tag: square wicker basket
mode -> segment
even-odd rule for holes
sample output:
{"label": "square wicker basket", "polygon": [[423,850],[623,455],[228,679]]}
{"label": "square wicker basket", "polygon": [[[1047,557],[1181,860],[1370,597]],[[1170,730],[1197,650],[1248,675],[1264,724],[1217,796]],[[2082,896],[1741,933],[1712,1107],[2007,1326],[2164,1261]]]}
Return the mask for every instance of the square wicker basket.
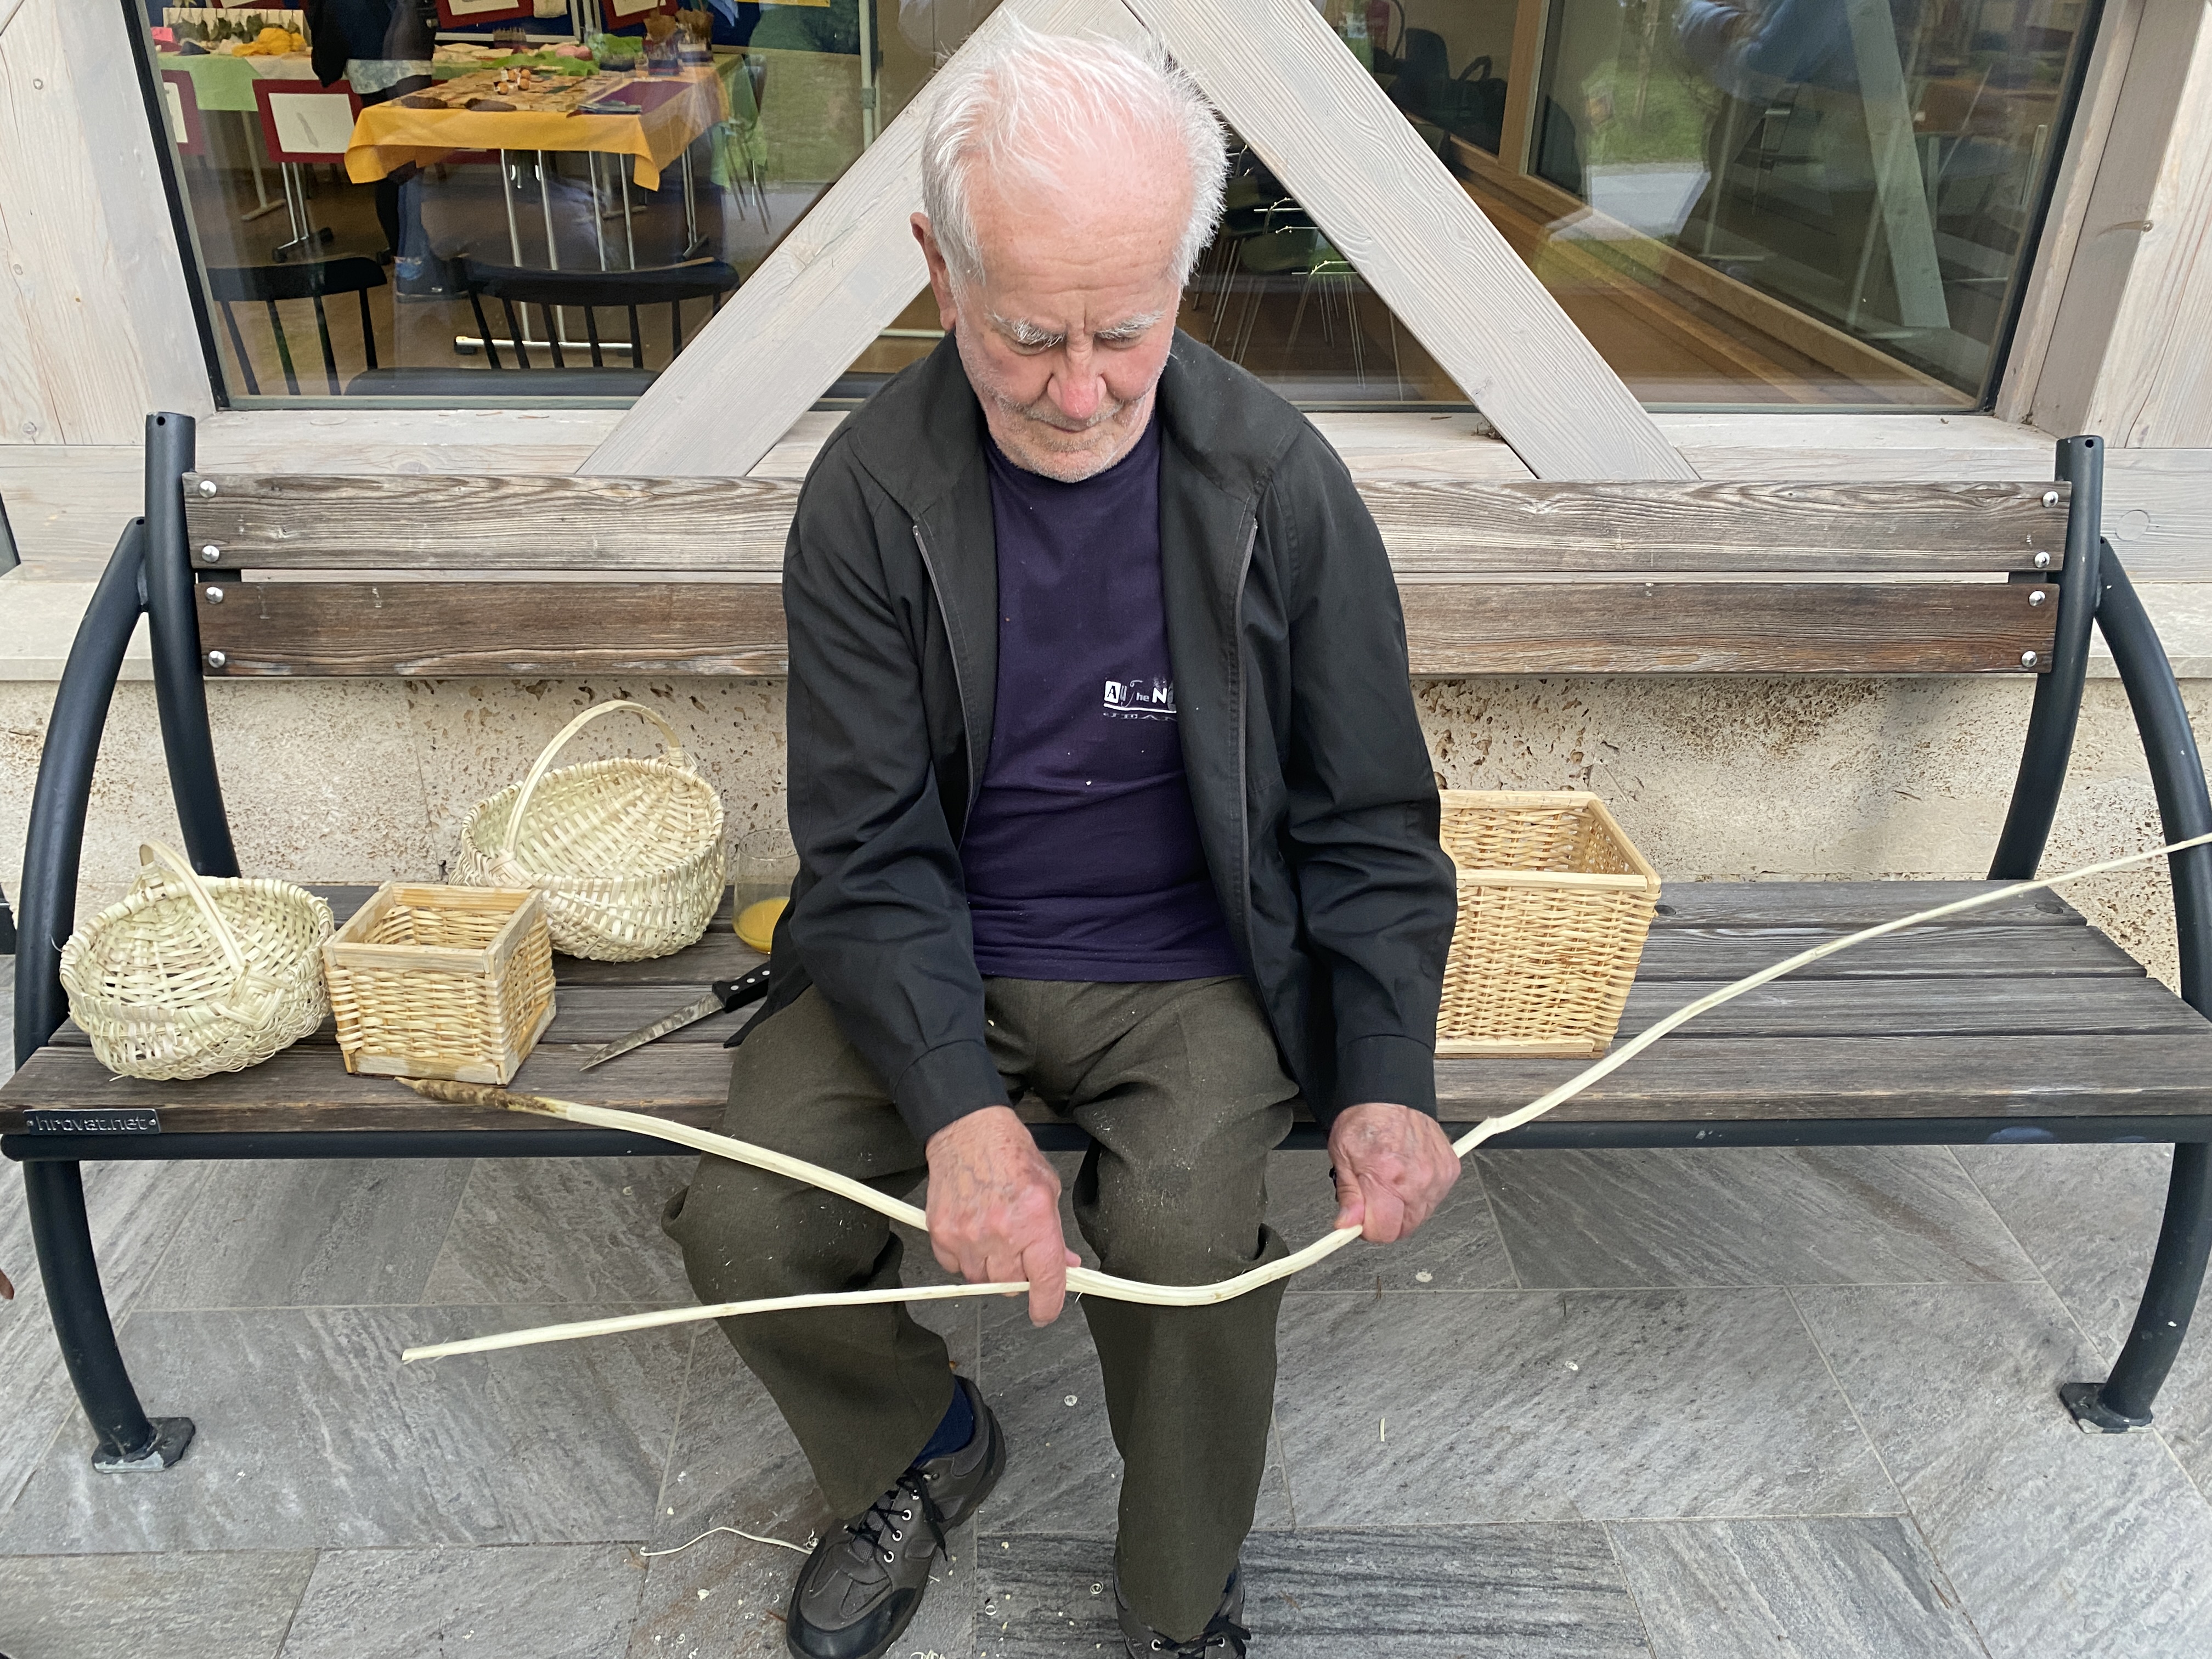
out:
{"label": "square wicker basket", "polygon": [[510,1081],[553,1017],[555,1004],[550,939],[541,896],[531,890],[387,883],[322,947],[339,1044],[348,1072],[501,1085]]}
{"label": "square wicker basket", "polygon": [[1593,1057],[1604,1054],[1618,1026],[1660,893],[1660,879],[1594,794],[1582,792],[1443,792],[1442,842],[1458,872],[1457,926],[1448,955],[1436,1050],[1440,1056],[1511,1055]]}

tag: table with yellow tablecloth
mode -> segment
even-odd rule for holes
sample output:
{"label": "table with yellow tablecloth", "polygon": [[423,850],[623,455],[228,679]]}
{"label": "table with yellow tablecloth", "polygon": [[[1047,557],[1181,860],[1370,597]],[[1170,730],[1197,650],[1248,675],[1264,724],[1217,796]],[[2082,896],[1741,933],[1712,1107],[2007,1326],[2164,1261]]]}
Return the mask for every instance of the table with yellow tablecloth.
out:
{"label": "table with yellow tablecloth", "polygon": [[644,103],[641,113],[588,115],[525,110],[485,111],[409,107],[396,100],[364,107],[356,121],[346,156],[348,175],[357,183],[374,183],[407,162],[430,165],[457,151],[588,152],[633,157],[632,179],[641,189],[658,190],[663,169],[682,156],[695,139],[731,116],[724,82],[712,68],[702,65],[671,76],[639,77],[605,94],[608,100]]}

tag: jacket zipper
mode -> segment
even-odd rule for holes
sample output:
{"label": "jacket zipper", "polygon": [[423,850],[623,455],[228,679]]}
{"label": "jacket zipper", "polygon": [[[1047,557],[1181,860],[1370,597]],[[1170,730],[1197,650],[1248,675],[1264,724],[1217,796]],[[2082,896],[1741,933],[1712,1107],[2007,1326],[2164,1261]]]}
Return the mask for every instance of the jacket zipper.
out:
{"label": "jacket zipper", "polygon": [[941,585],[921,526],[918,520],[912,525],[914,538],[947,634],[957,697],[960,707],[963,738],[968,752],[969,778],[964,817],[970,815],[979,794],[985,758],[977,757],[968,696],[960,662],[960,650]]}
{"label": "jacket zipper", "polygon": [[1231,614],[1236,682],[1233,704],[1236,729],[1237,800],[1239,821],[1239,891],[1247,963],[1256,963],[1250,885],[1249,813],[1245,694],[1246,678],[1241,618],[1242,603],[1256,542],[1256,514],[1248,525]]}

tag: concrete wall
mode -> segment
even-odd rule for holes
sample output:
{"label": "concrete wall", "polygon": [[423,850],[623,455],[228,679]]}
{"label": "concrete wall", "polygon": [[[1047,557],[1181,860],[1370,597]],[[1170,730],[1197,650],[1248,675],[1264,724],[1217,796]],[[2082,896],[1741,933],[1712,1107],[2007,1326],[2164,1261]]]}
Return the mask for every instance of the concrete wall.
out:
{"label": "concrete wall", "polygon": [[[1438,773],[1455,788],[1589,787],[1608,801],[1630,834],[1668,879],[1983,876],[2008,797],[2032,688],[2025,680],[1504,678],[1424,683],[1416,693]],[[783,819],[783,684],[771,680],[610,680],[556,682],[329,680],[209,686],[216,742],[245,870],[308,882],[436,877],[471,805],[521,775],[541,744],[579,709],[617,695],[651,703],[672,717],[724,799],[733,833]],[[2090,683],[2071,781],[2045,868],[2058,869],[2158,843],[2155,805],[2119,684],[2100,678]],[[146,836],[175,836],[150,684],[119,686],[93,796],[81,907],[120,897]],[[2174,981],[2172,921],[2162,869],[2102,878],[2071,896],[2170,984]],[[53,688],[35,682],[0,683],[0,843],[15,864]],[[644,751],[645,727],[610,718],[577,739],[573,758]],[[2184,686],[2199,726],[2212,718],[2212,680]]]}

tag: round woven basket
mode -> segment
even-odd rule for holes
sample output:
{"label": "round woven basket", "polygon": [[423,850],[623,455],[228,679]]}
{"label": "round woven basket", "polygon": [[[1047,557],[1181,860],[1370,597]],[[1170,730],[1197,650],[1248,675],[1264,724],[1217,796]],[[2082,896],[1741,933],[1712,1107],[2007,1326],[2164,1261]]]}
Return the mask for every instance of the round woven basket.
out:
{"label": "round woven basket", "polygon": [[124,900],[98,914],[71,936],[61,954],[60,974],[75,1020],[88,1033],[95,1056],[114,1073],[155,1080],[187,1079],[257,1065],[314,1030],[329,1012],[319,950],[334,928],[327,902],[293,884],[269,879],[203,878],[166,846],[141,847],[142,871]]}
{"label": "round woven basket", "polygon": [[[541,751],[526,778],[476,806],[465,822],[453,880],[466,885],[534,889],[544,896],[552,945],[565,954],[597,960],[632,961],[666,956],[698,940],[720,902],[726,884],[724,817],[719,796],[691,767],[672,726],[657,711],[633,702],[617,700],[590,708],[574,720]],[[654,758],[618,758],[550,769],[561,750],[589,721],[614,710],[635,711],[659,729],[665,753]]]}

